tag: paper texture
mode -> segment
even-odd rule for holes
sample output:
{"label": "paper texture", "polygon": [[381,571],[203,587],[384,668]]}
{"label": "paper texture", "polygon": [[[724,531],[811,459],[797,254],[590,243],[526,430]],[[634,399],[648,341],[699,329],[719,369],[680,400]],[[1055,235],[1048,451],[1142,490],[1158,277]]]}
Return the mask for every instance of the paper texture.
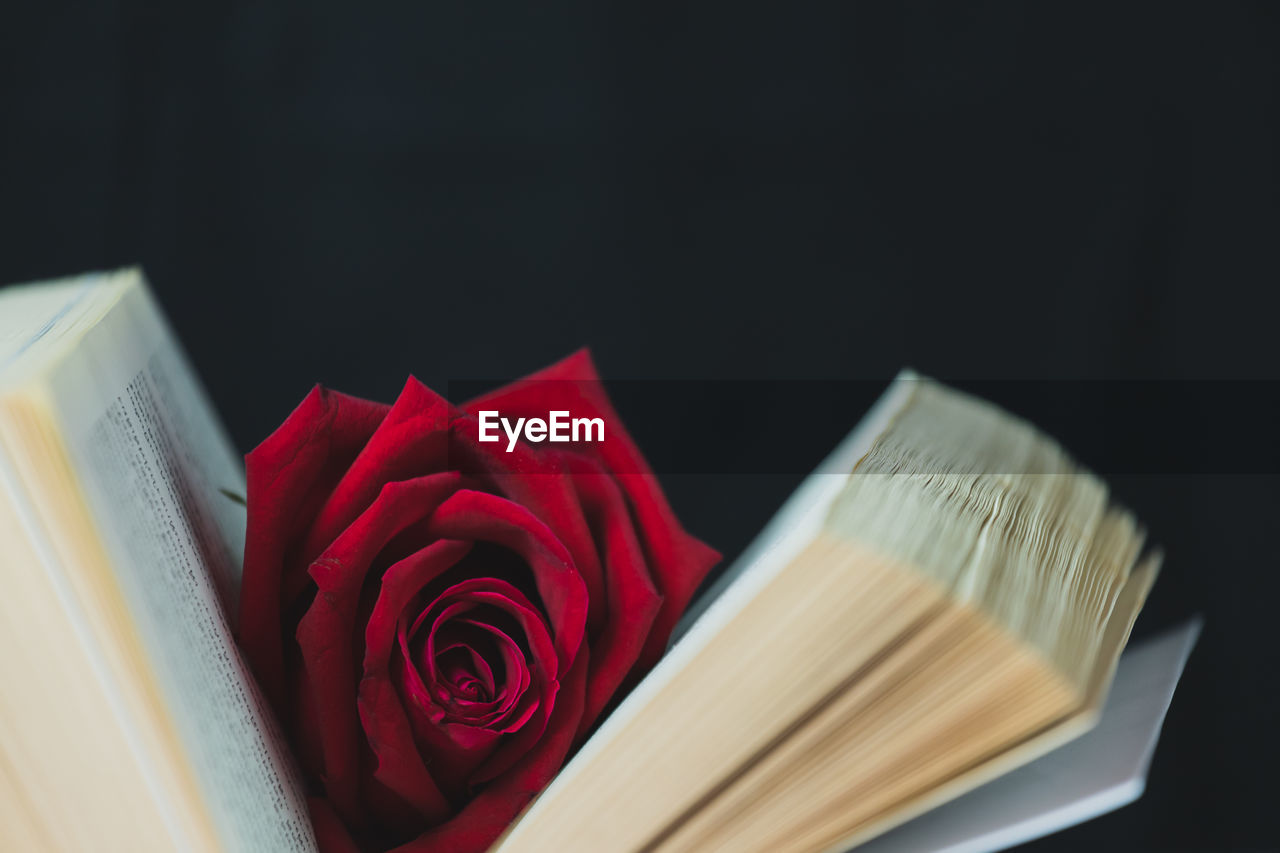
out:
{"label": "paper texture", "polygon": [[1146,774],[1172,694],[1200,630],[1199,619],[1134,646],[1122,656],[1107,702],[1096,726],[1084,735],[1021,768],[1000,777],[856,848],[859,853],[984,853],[1008,848],[1077,824],[1137,800],[1144,789]]}
{"label": "paper texture", "polygon": [[302,794],[289,769],[285,747],[234,643],[222,604],[234,605],[238,591],[244,535],[244,510],[222,492],[244,493],[243,473],[193,375],[143,287],[129,289],[118,306],[82,340],[77,354],[50,377],[50,391],[88,501],[181,739],[226,850],[312,851],[315,847]]}

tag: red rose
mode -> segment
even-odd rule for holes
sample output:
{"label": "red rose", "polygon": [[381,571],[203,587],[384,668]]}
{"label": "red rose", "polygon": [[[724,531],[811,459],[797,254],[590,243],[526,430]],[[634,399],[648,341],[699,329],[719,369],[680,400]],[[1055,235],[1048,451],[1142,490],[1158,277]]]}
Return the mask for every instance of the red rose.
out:
{"label": "red rose", "polygon": [[[480,851],[487,847],[554,774],[613,697],[655,663],[690,596],[719,555],[683,531],[649,469],[613,411],[585,350],[525,380],[458,408],[411,378],[392,407],[316,388],[277,431],[247,456],[248,528],[239,627],[242,648],[295,746],[313,792],[312,815],[321,850]],[[550,444],[479,442],[476,411],[497,409],[503,418],[544,417],[553,409],[605,420],[605,441]]]}

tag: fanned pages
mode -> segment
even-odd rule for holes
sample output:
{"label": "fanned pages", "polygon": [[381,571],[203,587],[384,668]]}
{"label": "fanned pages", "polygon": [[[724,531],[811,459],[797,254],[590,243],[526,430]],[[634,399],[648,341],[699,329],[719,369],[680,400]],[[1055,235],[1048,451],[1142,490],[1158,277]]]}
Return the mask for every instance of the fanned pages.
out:
{"label": "fanned pages", "polygon": [[1201,629],[1197,618],[1128,649],[1120,661],[1113,686],[1096,727],[1069,744],[878,837],[859,849],[864,853],[979,853],[1006,848],[1060,830],[1134,801],[1141,793],[1163,720],[1186,661]]}

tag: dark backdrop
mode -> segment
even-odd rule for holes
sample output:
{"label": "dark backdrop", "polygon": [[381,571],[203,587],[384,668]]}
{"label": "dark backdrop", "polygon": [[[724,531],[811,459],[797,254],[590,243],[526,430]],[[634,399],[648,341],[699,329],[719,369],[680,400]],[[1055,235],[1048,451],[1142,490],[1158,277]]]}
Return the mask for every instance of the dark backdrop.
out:
{"label": "dark backdrop", "polygon": [[[512,378],[588,343],[606,377],[621,379],[885,379],[904,363],[949,379],[1276,379],[1277,193],[1277,9],[1263,4],[981,4],[640,4],[233,2],[204,4],[113,2],[8,4],[0,28],[0,280],[17,281],[141,261],[242,450],[263,437],[314,382],[389,400],[410,371],[439,389],[458,377]],[[1038,850],[1275,849],[1278,747],[1275,643],[1277,476],[1272,384],[1128,384],[1124,405],[1048,406],[1034,416],[1111,479],[1168,550],[1167,568],[1137,633],[1150,633],[1198,610],[1208,625],[1170,714],[1145,798],[1122,811],[1031,846]],[[740,475],[698,476],[675,464],[663,479],[687,526],[733,556],[801,476],[852,423],[865,400],[835,406],[804,394],[816,384],[777,382],[755,403],[757,416],[722,418],[725,392],[680,395],[677,407],[634,406],[622,412],[654,455],[717,444],[722,428],[744,459]],[[800,447],[773,468],[752,461],[753,448]],[[1101,383],[1037,383],[1092,399]],[[1153,443],[1139,466],[1123,462],[1147,434]]]}

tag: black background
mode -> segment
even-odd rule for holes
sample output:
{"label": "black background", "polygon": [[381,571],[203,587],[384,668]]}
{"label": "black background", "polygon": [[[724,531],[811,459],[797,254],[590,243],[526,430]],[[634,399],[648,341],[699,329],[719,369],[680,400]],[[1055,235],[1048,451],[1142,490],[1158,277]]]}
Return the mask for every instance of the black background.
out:
{"label": "black background", "polygon": [[[262,439],[315,382],[389,401],[410,371],[441,391],[457,378],[513,378],[588,344],[607,379],[887,379],[904,363],[949,380],[1275,379],[1280,184],[1276,7],[1259,4],[816,4],[258,3],[9,3],[0,22],[0,280],[13,282],[141,261],[241,449]],[[1125,405],[1057,405],[1026,411],[1109,478],[1169,552],[1165,572],[1136,632],[1144,635],[1200,611],[1208,624],[1171,711],[1146,795],[1134,806],[1029,846],[1036,850],[1277,849],[1277,510],[1275,384],[1135,383]],[[663,480],[686,526],[733,557],[801,477],[801,464],[757,465],[752,448],[793,447],[789,460],[817,461],[870,399],[808,399],[814,383],[765,382],[746,418],[724,416],[725,393],[678,393],[679,405],[622,409],[647,451],[741,448],[742,474],[668,471]],[[1108,382],[1042,382],[1086,403]],[[987,384],[989,393],[1017,410],[1028,383]],[[1141,465],[1125,466],[1126,451],[1146,447]]]}

